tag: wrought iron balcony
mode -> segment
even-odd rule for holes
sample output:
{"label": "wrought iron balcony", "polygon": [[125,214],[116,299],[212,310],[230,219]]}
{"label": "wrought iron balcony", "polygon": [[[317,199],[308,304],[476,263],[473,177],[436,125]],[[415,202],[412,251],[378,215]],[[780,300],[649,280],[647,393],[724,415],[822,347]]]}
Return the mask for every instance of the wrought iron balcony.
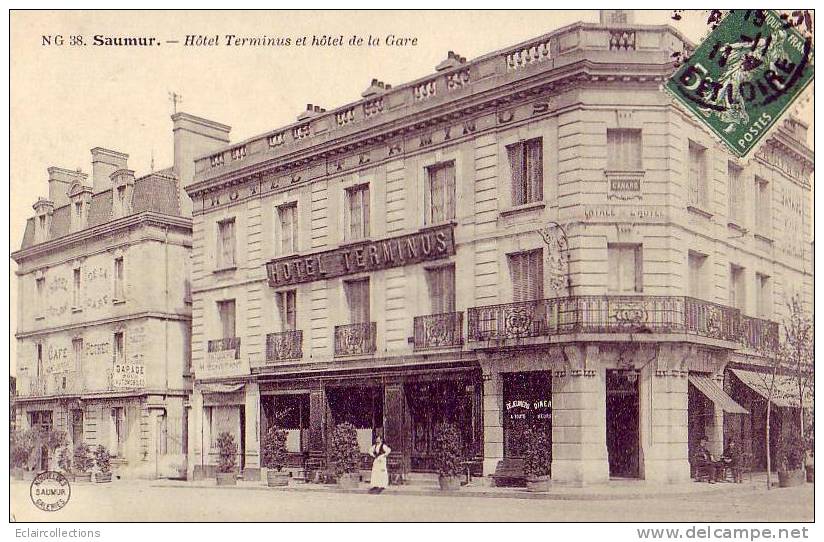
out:
{"label": "wrought iron balcony", "polygon": [[341,356],[365,354],[370,354],[376,351],[376,322],[365,322],[352,324],[340,325],[335,327],[335,337],[334,350],[336,356]]}
{"label": "wrought iron balcony", "polygon": [[778,347],[779,333],[779,324],[776,322],[742,315],[740,319],[741,338],[741,343],[744,347],[761,352],[775,351]]}
{"label": "wrought iron balcony", "polygon": [[272,361],[294,360],[302,358],[302,341],[303,335],[302,330],[289,330],[289,331],[270,333],[266,335],[266,361]]}
{"label": "wrought iron balcony", "polygon": [[221,352],[234,351],[235,359],[239,359],[240,355],[241,337],[228,337],[220,339],[209,340],[207,344],[207,351],[210,356],[215,355],[219,356]]}
{"label": "wrought iron balcony", "polygon": [[762,347],[767,345],[769,340],[761,337],[773,336],[772,328],[777,341],[777,324],[770,322],[742,324],[742,317],[737,309],[685,296],[575,296],[469,308],[468,313],[468,332],[470,340],[479,341],[514,339],[572,333],[681,333],[734,342],[745,342]]}
{"label": "wrought iron balcony", "polygon": [[463,345],[463,312],[452,312],[414,317],[414,350],[437,348],[457,347]]}

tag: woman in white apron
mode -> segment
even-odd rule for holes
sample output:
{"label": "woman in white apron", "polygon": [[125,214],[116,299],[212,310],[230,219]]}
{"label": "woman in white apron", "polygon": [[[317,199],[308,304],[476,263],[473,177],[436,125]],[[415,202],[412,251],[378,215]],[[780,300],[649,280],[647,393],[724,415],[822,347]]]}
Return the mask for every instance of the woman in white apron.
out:
{"label": "woman in white apron", "polygon": [[380,435],[376,437],[375,442],[369,451],[369,455],[373,458],[373,463],[371,471],[370,484],[370,492],[375,493],[379,493],[388,486],[389,482],[386,457],[391,453],[391,449],[383,443],[382,437]]}

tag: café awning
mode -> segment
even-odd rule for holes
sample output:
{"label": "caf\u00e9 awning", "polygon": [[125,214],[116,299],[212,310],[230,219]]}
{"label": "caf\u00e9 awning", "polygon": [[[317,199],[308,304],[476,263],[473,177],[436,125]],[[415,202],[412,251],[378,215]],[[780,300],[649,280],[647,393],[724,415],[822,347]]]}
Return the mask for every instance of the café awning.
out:
{"label": "caf\u00e9 awning", "polygon": [[724,412],[732,414],[749,414],[749,412],[736,402],[719,386],[709,377],[702,375],[690,374],[688,378],[690,383],[711,401],[722,409]]}
{"label": "caf\u00e9 awning", "polygon": [[209,383],[207,384],[203,384],[199,386],[202,393],[231,393],[236,392],[242,389],[245,384],[243,383],[226,384],[222,383]]}
{"label": "caf\u00e9 awning", "polygon": [[[770,399],[775,406],[799,408],[799,392],[797,382],[794,378],[786,375],[773,375],[769,373],[763,373],[739,369],[731,369],[734,375],[745,385],[757,393],[765,399]],[[813,399],[811,391],[808,387],[804,392],[804,402],[805,408],[813,408]],[[772,386],[772,394],[769,393]],[[773,378],[776,378],[773,385]]]}

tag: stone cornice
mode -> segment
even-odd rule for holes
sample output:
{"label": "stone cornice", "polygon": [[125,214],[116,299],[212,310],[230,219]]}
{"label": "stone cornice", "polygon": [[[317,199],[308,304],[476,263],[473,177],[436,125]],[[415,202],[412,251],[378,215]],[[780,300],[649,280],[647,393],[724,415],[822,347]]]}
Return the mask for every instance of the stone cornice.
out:
{"label": "stone cornice", "polygon": [[156,311],[141,311],[141,312],[99,319],[91,321],[80,322],[25,331],[18,331],[15,335],[15,339],[23,339],[78,329],[101,325],[106,325],[120,322],[143,319],[154,319],[184,321],[189,321],[192,319],[190,314]]}

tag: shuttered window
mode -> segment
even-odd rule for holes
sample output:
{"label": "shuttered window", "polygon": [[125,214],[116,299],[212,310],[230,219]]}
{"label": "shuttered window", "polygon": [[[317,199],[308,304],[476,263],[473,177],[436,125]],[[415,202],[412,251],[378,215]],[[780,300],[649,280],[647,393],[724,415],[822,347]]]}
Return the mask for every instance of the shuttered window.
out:
{"label": "shuttered window", "polygon": [[235,220],[233,218],[218,222],[218,230],[217,263],[219,269],[233,267],[235,266]]}
{"label": "shuttered window", "polygon": [[221,325],[222,333],[222,338],[234,338],[236,331],[236,311],[235,300],[223,300],[217,302],[218,313]]}
{"label": "shuttered window", "polygon": [[692,141],[689,141],[689,180],[688,178],[689,202],[692,205],[704,206],[708,205],[707,182],[707,177],[706,148]]}
{"label": "shuttered window", "polygon": [[742,178],[742,168],[733,163],[729,162],[728,165],[728,214],[730,222],[743,226],[744,218],[744,203],[745,193]]}
{"label": "shuttered window", "polygon": [[365,323],[370,322],[370,312],[369,279],[359,279],[361,280],[345,281],[344,283],[345,295],[350,314],[350,323]]}
{"label": "shuttered window", "polygon": [[369,190],[368,185],[362,185],[346,189],[347,196],[345,234],[347,240],[355,240],[370,236],[370,222],[369,217],[370,213]]}
{"label": "shuttered window", "polygon": [[754,187],[755,217],[755,228],[757,233],[771,237],[770,232],[771,221],[770,194],[769,185],[768,181],[760,177],[755,177]]}
{"label": "shuttered window", "polygon": [[642,147],[641,130],[637,129],[607,129],[608,155],[608,169],[618,171],[637,171],[642,169]]}
{"label": "shuttered window", "polygon": [[436,224],[454,219],[456,215],[455,206],[456,197],[455,168],[454,161],[427,168],[428,178],[428,189],[425,193],[426,200],[425,207],[427,211],[425,218],[426,224]]}
{"label": "shuttered window", "polygon": [[640,245],[608,244],[608,291],[612,293],[642,292],[642,249]]}
{"label": "shuttered window", "polygon": [[541,249],[532,251],[509,255],[509,261],[513,287],[513,301],[517,302],[543,299],[543,253]]}
{"label": "shuttered window", "polygon": [[297,202],[281,205],[277,209],[280,226],[280,242],[281,254],[289,254],[298,251],[297,210]]}
{"label": "shuttered window", "polygon": [[536,138],[506,146],[512,175],[512,202],[514,206],[541,201],[543,197],[543,179],[542,138]]}
{"label": "shuttered window", "polygon": [[450,313],[455,311],[455,277],[454,266],[445,266],[440,268],[427,269],[426,274],[428,287],[430,295],[431,309],[432,314]]}
{"label": "shuttered window", "polygon": [[281,331],[288,331],[296,329],[296,290],[291,290],[276,293],[281,326]]}

